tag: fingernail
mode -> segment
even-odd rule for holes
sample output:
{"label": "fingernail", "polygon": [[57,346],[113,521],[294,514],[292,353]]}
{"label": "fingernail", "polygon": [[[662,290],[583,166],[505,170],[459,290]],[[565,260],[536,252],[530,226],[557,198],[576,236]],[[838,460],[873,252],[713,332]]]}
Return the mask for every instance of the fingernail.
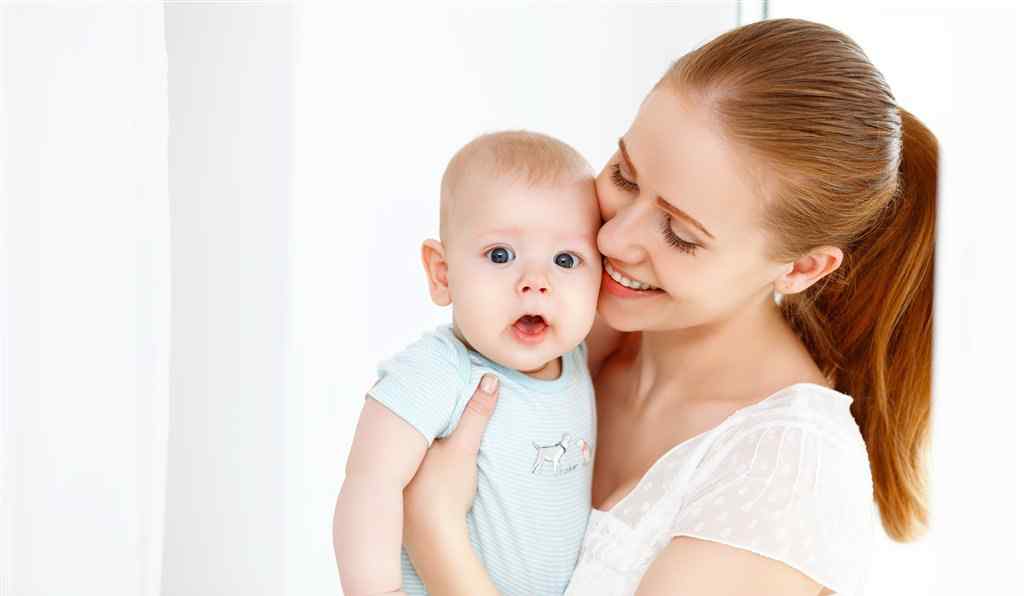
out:
{"label": "fingernail", "polygon": [[489,373],[483,376],[483,380],[481,384],[481,387],[484,392],[488,394],[493,394],[497,386],[497,377]]}

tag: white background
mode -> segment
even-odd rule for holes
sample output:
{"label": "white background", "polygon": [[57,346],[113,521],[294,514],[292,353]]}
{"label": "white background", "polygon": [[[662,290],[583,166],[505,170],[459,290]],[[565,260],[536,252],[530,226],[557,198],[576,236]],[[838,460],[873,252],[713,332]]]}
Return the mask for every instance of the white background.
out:
{"label": "white background", "polygon": [[168,111],[162,7],[153,4],[134,11],[112,4],[81,9],[70,5],[0,5],[0,356],[0,596],[107,594],[122,596],[159,594],[165,488],[167,409],[170,397],[170,253],[167,162]]}
{"label": "white background", "polygon": [[294,28],[291,8],[285,4],[237,6],[226,4],[170,5],[165,11],[169,116],[168,163],[172,240],[172,392],[168,446],[166,523],[162,594],[170,595],[223,594],[282,594],[288,584],[285,568],[287,513],[287,437],[284,424],[289,414],[286,386],[288,293],[288,219],[293,147]]}
{"label": "white background", "polygon": [[[3,216],[3,462],[0,587],[20,596],[42,594],[338,594],[331,538],[331,515],[363,394],[376,377],[374,364],[450,314],[430,303],[418,258],[421,239],[436,235],[439,178],[452,152],[477,133],[504,128],[528,128],[556,135],[577,147],[599,169],[647,91],[673,59],[737,24],[737,5],[724,2],[696,4],[643,2],[417,6],[412,3],[195,3],[170,5],[165,9],[167,150],[142,163],[131,136],[96,119],[137,109],[139,98],[129,96],[145,62],[117,62],[157,34],[140,18],[138,37],[121,40],[104,26],[107,13],[73,11],[70,2],[0,31],[0,146]],[[851,35],[886,76],[899,102],[930,126],[942,144],[935,380],[933,531],[918,544],[897,545],[880,536],[868,596],[1020,592],[1022,522],[1016,503],[1024,498],[1019,338],[1021,191],[1019,147],[1022,10],[1009,4],[802,2],[771,1],[768,15],[818,19]],[[152,159],[165,159],[170,219],[169,252],[122,258],[113,239],[93,232],[127,216],[140,240],[151,232],[133,213],[132,185],[158,197],[161,179]],[[169,311],[166,470],[148,467],[154,452],[140,451],[161,420],[149,403],[133,403],[143,378],[160,380],[158,355],[133,334],[161,322],[133,309],[127,326],[114,323],[130,305]],[[166,531],[144,532],[160,509]],[[119,351],[100,369],[98,357],[117,342]],[[125,268],[86,274],[122,260]],[[159,122],[140,110],[136,122]]]}

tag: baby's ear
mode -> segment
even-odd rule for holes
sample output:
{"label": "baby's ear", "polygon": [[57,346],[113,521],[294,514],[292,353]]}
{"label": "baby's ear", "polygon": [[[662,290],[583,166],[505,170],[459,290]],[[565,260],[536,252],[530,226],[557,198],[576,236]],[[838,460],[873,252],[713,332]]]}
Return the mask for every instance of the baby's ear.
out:
{"label": "baby's ear", "polygon": [[448,267],[446,259],[444,246],[438,241],[433,239],[426,239],[421,246],[421,256],[424,269],[427,276],[430,295],[433,302],[439,306],[447,306],[452,303],[448,282]]}

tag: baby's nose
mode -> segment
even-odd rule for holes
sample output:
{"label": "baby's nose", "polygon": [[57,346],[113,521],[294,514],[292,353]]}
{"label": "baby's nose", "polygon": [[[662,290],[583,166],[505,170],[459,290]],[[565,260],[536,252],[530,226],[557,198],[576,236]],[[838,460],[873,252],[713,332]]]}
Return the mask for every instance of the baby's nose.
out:
{"label": "baby's nose", "polygon": [[549,289],[549,285],[546,280],[541,276],[527,276],[522,279],[519,284],[519,292],[523,294],[533,292],[544,294],[548,293]]}

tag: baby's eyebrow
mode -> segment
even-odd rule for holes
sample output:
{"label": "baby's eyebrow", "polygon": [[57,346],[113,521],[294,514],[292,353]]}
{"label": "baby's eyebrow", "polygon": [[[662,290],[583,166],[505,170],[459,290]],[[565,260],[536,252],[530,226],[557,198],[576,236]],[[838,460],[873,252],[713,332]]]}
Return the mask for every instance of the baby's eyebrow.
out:
{"label": "baby's eyebrow", "polygon": [[[502,229],[494,229],[485,231],[479,234],[478,238],[482,240],[488,239],[513,238],[517,238],[523,236],[523,230],[520,228],[506,228]],[[586,232],[574,232],[560,235],[559,234],[558,239],[568,243],[575,242],[579,242],[585,244],[589,244],[595,241],[597,235]]]}
{"label": "baby's eyebrow", "polygon": [[476,234],[477,241],[486,244],[497,241],[512,239],[519,239],[522,234],[522,230],[515,228],[509,229],[493,229],[484,231],[480,233]]}
{"label": "baby's eyebrow", "polygon": [[479,234],[481,237],[492,236],[516,236],[521,235],[523,229],[515,227],[517,228],[511,228],[493,229],[487,230]]}

